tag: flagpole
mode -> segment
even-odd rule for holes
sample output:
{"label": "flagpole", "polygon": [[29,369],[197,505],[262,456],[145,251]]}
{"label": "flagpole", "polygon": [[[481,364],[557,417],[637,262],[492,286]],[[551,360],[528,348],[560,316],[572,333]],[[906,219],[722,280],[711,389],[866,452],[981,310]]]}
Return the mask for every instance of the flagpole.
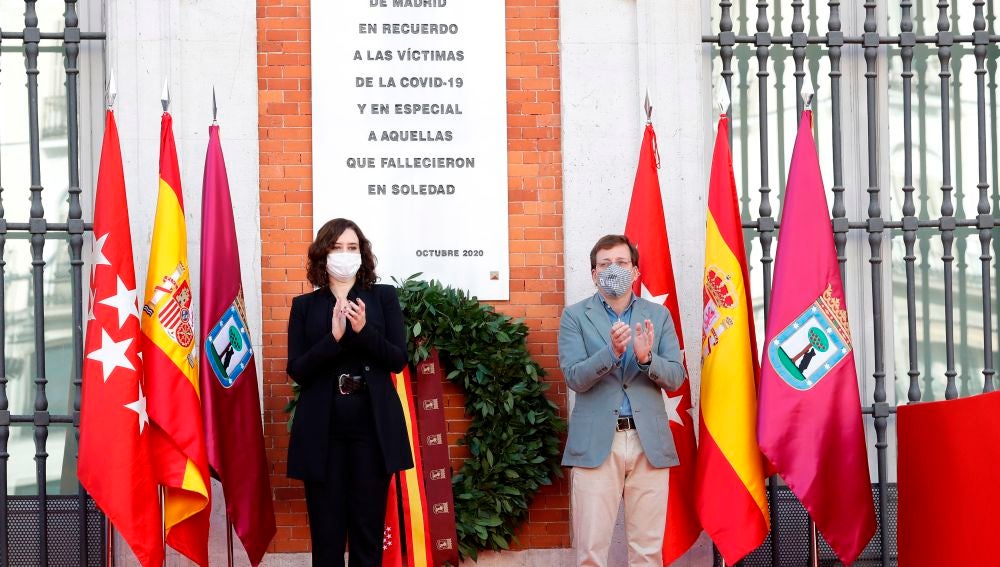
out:
{"label": "flagpole", "polygon": [[116,563],[115,557],[114,536],[115,533],[113,524],[110,521],[105,515],[105,526],[107,542],[105,546],[106,554],[106,564],[110,567],[115,567]]}
{"label": "flagpole", "polygon": [[[165,553],[167,548],[166,539],[166,532],[165,487],[161,484],[159,487],[159,492],[161,512],[161,536],[163,543],[163,548]],[[168,112],[169,102],[168,79],[165,77],[161,94],[161,105],[164,113]]]}
{"label": "flagpole", "polygon": [[[725,102],[725,99],[722,99],[718,92],[717,93],[715,104],[719,108],[720,114],[725,114],[726,110],[724,106]],[[722,555],[717,545],[713,542],[713,553],[718,554],[721,559],[721,567],[728,567],[725,559]],[[724,88],[721,92],[726,92]],[[647,105],[648,103],[648,97],[647,99]],[[723,82],[723,87],[725,86]]]}
{"label": "flagpole", "polygon": [[[115,529],[109,518],[105,515],[105,535],[107,539],[105,547],[106,553],[106,564],[110,567],[116,567],[115,547],[114,543],[115,539]],[[117,88],[114,69],[112,68],[106,93],[106,97],[105,101],[107,110],[112,112],[117,94]]]}
{"label": "flagpole", "polygon": [[160,508],[161,510],[161,538],[164,551],[166,551],[166,522],[165,499],[165,488],[162,484],[158,486]]}
{"label": "flagpole", "polygon": [[[819,561],[818,536],[816,524],[811,515],[809,517],[809,539],[810,567],[818,567]],[[815,93],[811,80],[806,80],[803,85],[800,95],[804,103],[803,112],[811,112]]]}
{"label": "flagpole", "polygon": [[810,533],[809,531],[810,551],[810,567],[818,567],[819,563],[818,536],[816,524],[810,515],[809,524]]}
{"label": "flagpole", "polygon": [[234,567],[233,540],[233,527],[230,521],[229,514],[227,505],[226,510],[226,520],[227,542],[227,559],[228,567]]}
{"label": "flagpole", "polygon": [[[227,548],[227,563],[228,567],[234,567],[233,527],[230,518],[228,506],[226,506],[225,517]],[[212,124],[217,126],[217,117],[218,109],[216,97],[215,87],[213,84],[212,91],[212,111],[213,117]]]}

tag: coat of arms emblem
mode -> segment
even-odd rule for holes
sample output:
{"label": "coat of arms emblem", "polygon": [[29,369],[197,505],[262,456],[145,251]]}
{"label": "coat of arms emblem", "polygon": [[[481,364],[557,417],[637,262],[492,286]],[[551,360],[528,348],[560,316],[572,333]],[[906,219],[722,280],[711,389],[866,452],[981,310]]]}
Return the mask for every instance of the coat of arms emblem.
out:
{"label": "coat of arms emblem", "polygon": [[767,355],[773,369],[787,384],[800,391],[810,390],[839,363],[843,360],[852,349],[849,325],[846,311],[842,309],[840,299],[833,296],[832,289],[829,284],[823,294],[768,344]]}
{"label": "coat of arms emblem", "polygon": [[251,360],[253,353],[250,339],[247,329],[242,289],[233,303],[222,315],[205,339],[204,349],[212,370],[222,386],[226,388],[231,388]]}
{"label": "coat of arms emblem", "polygon": [[738,302],[737,297],[731,285],[733,279],[725,271],[715,266],[706,267],[703,290],[703,329],[702,360],[708,357],[714,347],[719,341],[722,334],[734,324],[732,316],[728,314],[737,307]]}
{"label": "coat of arms emblem", "polygon": [[183,348],[191,347],[194,337],[191,313],[191,307],[193,298],[191,289],[188,281],[182,278],[186,270],[185,266],[179,263],[173,273],[163,277],[161,283],[155,287],[151,300],[142,308],[149,317],[156,313],[160,324],[166,334]]}

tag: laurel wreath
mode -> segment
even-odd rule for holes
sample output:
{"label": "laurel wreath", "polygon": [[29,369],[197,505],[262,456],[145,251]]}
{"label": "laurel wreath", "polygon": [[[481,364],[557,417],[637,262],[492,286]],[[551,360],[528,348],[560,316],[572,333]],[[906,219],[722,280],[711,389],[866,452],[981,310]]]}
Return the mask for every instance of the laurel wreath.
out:
{"label": "laurel wreath", "polygon": [[527,517],[529,504],[540,488],[562,474],[559,464],[560,451],[558,434],[565,429],[565,423],[557,414],[558,407],[544,396],[548,386],[541,381],[544,371],[530,356],[526,347],[527,327],[523,322],[495,312],[494,308],[459,290],[443,286],[440,282],[418,280],[419,273],[397,284],[405,322],[410,362],[414,365],[428,357],[431,348],[437,349],[448,380],[464,388],[466,414],[473,419],[462,443],[468,446],[471,455],[452,479],[460,554],[476,559],[479,550],[504,550],[516,539],[515,530]]}
{"label": "laurel wreath", "polygon": [[[448,380],[464,388],[466,413],[472,420],[462,444],[467,445],[471,455],[452,479],[459,550],[462,557],[476,558],[481,550],[506,550],[516,540],[515,531],[527,517],[530,503],[540,488],[551,484],[554,477],[561,477],[559,433],[565,430],[566,424],[558,415],[558,407],[544,396],[548,386],[540,380],[545,372],[531,357],[526,348],[527,326],[521,321],[496,312],[494,308],[459,290],[443,286],[440,282],[419,280],[419,273],[401,282],[395,280],[404,317],[410,364],[415,365],[428,357],[431,349],[437,349]],[[295,397],[285,409],[293,415],[298,392],[296,387]]]}

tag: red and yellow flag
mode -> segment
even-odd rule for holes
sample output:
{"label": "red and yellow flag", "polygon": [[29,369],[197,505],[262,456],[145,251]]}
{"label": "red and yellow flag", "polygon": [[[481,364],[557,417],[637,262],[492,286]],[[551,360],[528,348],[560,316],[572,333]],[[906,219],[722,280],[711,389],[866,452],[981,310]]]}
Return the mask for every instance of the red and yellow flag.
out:
{"label": "red and yellow flag", "polygon": [[[403,407],[411,450],[414,460],[414,467],[400,472],[393,478],[398,479],[402,518],[388,510],[385,536],[383,546],[383,567],[418,567],[434,564],[430,539],[427,504],[423,480],[423,469],[420,454],[420,446],[412,391],[410,383],[410,370],[408,365],[403,371],[392,375],[395,389]],[[388,502],[391,507],[397,490],[394,481],[390,486],[391,493]],[[400,538],[405,539],[404,552],[400,550]]]}
{"label": "red and yellow flag", "polygon": [[166,112],[162,115],[159,171],[160,177],[141,322],[143,363],[148,391],[148,413],[153,432],[153,455],[159,481],[164,488],[164,518],[167,544],[202,566],[208,566],[208,541],[210,506],[208,466],[199,389],[198,366],[192,316],[193,300],[186,246],[186,228],[180,176],[170,114]]}
{"label": "red and yellow flag", "polygon": [[758,363],[751,299],[742,230],[728,138],[728,119],[723,115],[719,120],[709,188],[703,292],[703,313],[700,440],[696,473],[696,505],[702,527],[711,537],[728,564],[734,564],[763,543],[770,529],[762,456],[756,440]]}

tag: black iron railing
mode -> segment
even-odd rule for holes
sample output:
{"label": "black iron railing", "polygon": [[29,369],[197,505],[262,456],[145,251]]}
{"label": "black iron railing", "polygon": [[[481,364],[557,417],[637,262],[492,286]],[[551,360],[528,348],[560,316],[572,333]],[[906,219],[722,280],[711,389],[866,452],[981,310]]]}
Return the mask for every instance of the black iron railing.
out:
{"label": "black iron railing", "polygon": [[[894,466],[889,449],[895,403],[887,395],[887,373],[894,365],[895,398],[908,402],[963,395],[994,390],[995,367],[994,288],[1000,269],[994,259],[1000,252],[996,232],[1000,199],[998,192],[997,62],[1000,51],[993,1],[867,0],[855,2],[800,0],[736,2],[721,0],[713,8],[713,33],[702,40],[712,46],[712,59],[734,101],[730,111],[737,177],[743,191],[742,206],[748,251],[762,289],[759,314],[766,313],[770,300],[774,240],[780,236],[780,210],[790,149],[788,124],[794,125],[804,106],[798,94],[808,79],[822,95],[814,125],[826,168],[832,171],[832,216],[835,245],[842,272],[864,276],[866,313],[853,313],[869,322],[871,333],[859,346],[871,374],[859,378],[873,388],[862,413],[872,417],[879,532],[860,560],[889,566],[895,563],[895,488],[891,482]],[[771,540],[747,559],[747,564],[802,564],[796,542],[808,540],[807,526],[787,509],[787,491],[774,478],[769,484],[773,530]],[[975,96],[966,95],[962,88],[969,57],[974,58]],[[962,154],[973,138],[966,125],[975,116],[976,157]],[[975,163],[975,193],[971,188],[966,163]],[[785,85],[791,63],[795,91]],[[845,166],[845,147],[858,156]],[[759,172],[759,185],[751,188],[753,172]],[[777,172],[777,199],[773,197],[774,168]],[[899,334],[906,342],[887,342]],[[819,24],[825,15],[825,34]]]}
{"label": "black iron railing", "polygon": [[[0,494],[0,565],[105,565],[105,539],[103,520],[83,489],[77,485],[75,496],[49,494],[50,476],[47,443],[52,426],[72,427],[67,443],[78,441],[83,347],[82,245],[84,232],[92,228],[82,219],[79,155],[79,61],[81,42],[105,39],[105,34],[81,32],[76,0],[65,0],[61,32],[42,32],[34,0],[23,2],[23,28],[18,31],[0,28],[0,46],[6,56],[0,59],[0,80],[26,85],[30,187],[3,187],[4,178],[0,173],[0,195],[14,191],[17,199],[30,195],[29,218],[8,218],[0,198],[0,482],[5,488]],[[70,296],[58,300],[64,311],[71,312],[71,359],[66,365],[70,376],[59,376],[61,383],[72,384],[72,405],[64,409],[49,407],[46,320],[52,321],[52,279],[69,280]],[[15,278],[9,278],[5,249],[9,241],[26,240],[30,243],[30,307],[19,320],[33,323],[33,354],[29,365],[8,350],[21,305],[10,305],[7,294]],[[32,428],[37,494],[12,496],[9,474],[12,427]],[[53,41],[61,43],[65,75],[65,96],[45,99],[46,124],[40,129],[39,54]],[[61,135],[65,137],[68,187],[43,187],[43,139]],[[29,412],[12,413],[8,392],[12,379],[30,380],[35,390]],[[56,191],[67,196],[68,207],[64,222],[48,221],[42,197]],[[24,61],[26,80],[16,78],[9,63]],[[22,165],[9,163],[0,153],[0,163],[9,168]],[[20,110],[9,108],[4,114],[20,114]],[[56,109],[60,97],[65,107]],[[11,56],[12,50],[23,57]]]}

